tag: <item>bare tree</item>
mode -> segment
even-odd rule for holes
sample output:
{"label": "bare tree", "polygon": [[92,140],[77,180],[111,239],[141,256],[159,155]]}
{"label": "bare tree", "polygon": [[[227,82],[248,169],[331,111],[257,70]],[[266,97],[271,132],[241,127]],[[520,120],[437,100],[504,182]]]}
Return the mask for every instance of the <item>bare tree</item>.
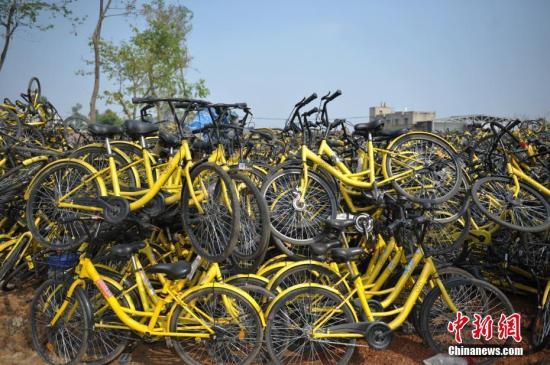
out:
{"label": "bare tree", "polygon": [[117,5],[117,2],[112,0],[99,0],[99,16],[91,38],[91,42],[94,54],[94,83],[90,103],[90,120],[92,123],[96,121],[97,114],[96,109],[96,104],[99,92],[100,85],[101,63],[101,34],[104,21],[107,17],[120,16],[128,15],[134,12],[136,0],[121,0]]}

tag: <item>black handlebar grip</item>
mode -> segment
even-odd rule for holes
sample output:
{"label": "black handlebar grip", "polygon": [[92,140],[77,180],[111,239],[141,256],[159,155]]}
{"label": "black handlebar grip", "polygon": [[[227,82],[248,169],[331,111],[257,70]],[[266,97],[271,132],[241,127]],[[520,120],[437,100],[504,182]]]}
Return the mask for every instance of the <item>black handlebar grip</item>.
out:
{"label": "black handlebar grip", "polygon": [[329,102],[333,100],[337,97],[338,97],[343,94],[342,93],[340,89],[339,89],[336,91],[331,95],[327,97],[326,101]]}
{"label": "black handlebar grip", "polygon": [[482,128],[482,124],[481,123],[477,123],[475,122],[471,124],[472,128]]}
{"label": "black handlebar grip", "polygon": [[318,112],[319,111],[317,107],[315,107],[310,110],[302,114],[302,116],[307,117],[313,114]]}
{"label": "black handlebar grip", "polygon": [[315,93],[313,93],[302,102],[302,105],[305,105],[309,103],[317,98],[317,94]]}
{"label": "black handlebar grip", "polygon": [[518,125],[523,121],[519,119],[516,119],[516,120],[510,123],[507,127],[507,129],[511,130],[512,129]]}

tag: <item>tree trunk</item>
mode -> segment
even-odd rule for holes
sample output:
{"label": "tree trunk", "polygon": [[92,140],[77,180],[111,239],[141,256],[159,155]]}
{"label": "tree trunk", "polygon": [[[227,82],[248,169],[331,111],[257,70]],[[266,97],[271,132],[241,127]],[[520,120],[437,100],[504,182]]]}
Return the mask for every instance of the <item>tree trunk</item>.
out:
{"label": "tree trunk", "polygon": [[100,83],[100,67],[101,63],[100,54],[100,49],[101,33],[102,25],[107,11],[110,6],[111,0],[108,0],[106,6],[104,6],[104,0],[100,0],[99,5],[99,17],[94,32],[92,36],[92,42],[94,53],[94,84],[91,98],[90,103],[90,119],[91,123],[95,123],[96,119],[96,103],[99,91]]}
{"label": "tree trunk", "polygon": [[17,25],[13,25],[12,21],[15,13],[15,0],[10,7],[7,18],[5,24],[3,24],[6,29],[6,31],[4,39],[4,43],[2,51],[0,55],[0,71],[1,71],[6,58],[12,36],[15,29]]}

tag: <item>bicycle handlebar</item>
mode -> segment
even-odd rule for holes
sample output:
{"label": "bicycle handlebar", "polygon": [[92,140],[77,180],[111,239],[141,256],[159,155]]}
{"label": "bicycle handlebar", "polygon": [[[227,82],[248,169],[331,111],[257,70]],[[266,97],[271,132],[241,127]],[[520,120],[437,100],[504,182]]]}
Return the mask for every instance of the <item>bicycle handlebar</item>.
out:
{"label": "bicycle handlebar", "polygon": [[303,113],[302,115],[303,117],[307,117],[313,114],[318,112],[320,110],[316,107],[312,108],[312,109],[308,111]]}
{"label": "bicycle handlebar", "polygon": [[316,99],[318,97],[316,93],[314,93],[309,96],[309,97],[303,99],[295,105],[296,108],[300,108],[308,104],[312,101]]}
{"label": "bicycle handlebar", "polygon": [[328,94],[325,96],[324,96],[322,100],[326,101],[327,103],[342,95],[342,91],[339,89],[332,93],[333,94]]}
{"label": "bicycle handlebar", "polygon": [[344,125],[346,121],[346,119],[335,119],[330,125],[330,129],[333,129],[339,126],[340,125]]}
{"label": "bicycle handlebar", "polygon": [[208,105],[212,104],[209,101],[197,99],[179,98],[169,98],[155,97],[147,96],[145,97],[140,97],[132,98],[132,103],[137,104],[152,103],[159,102],[182,103],[184,107],[190,104]]}

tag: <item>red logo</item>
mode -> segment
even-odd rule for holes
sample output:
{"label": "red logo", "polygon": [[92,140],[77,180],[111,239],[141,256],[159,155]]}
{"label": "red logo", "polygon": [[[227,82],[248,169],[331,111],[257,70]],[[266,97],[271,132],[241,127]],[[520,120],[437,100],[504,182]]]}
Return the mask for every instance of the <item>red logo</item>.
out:
{"label": "red logo", "polygon": [[454,332],[455,340],[455,342],[460,343],[462,343],[462,339],[461,332],[462,330],[469,321],[469,317],[462,315],[462,312],[458,311],[457,314],[457,319],[454,321],[448,323],[448,331],[450,332]]}
{"label": "red logo", "polygon": [[506,339],[511,337],[517,342],[522,342],[521,329],[521,315],[518,313],[514,313],[508,316],[502,313],[498,323],[498,339]]}
{"label": "red logo", "polygon": [[[512,338],[517,342],[522,342],[521,329],[521,315],[518,313],[514,313],[508,316],[502,313],[497,324],[498,334],[498,338],[502,340],[505,339]],[[480,339],[491,340],[493,337],[494,323],[495,323],[491,315],[487,315],[484,317],[476,313],[473,317],[471,334],[473,339]],[[470,322],[470,318],[459,311],[456,315],[456,319],[449,322],[447,328],[449,332],[454,334],[456,344],[457,343],[462,343],[462,331],[468,322]]]}
{"label": "red logo", "polygon": [[96,286],[99,288],[105,298],[107,299],[113,296],[112,292],[111,292],[106,284],[103,280],[99,279],[96,281],[95,282]]}

